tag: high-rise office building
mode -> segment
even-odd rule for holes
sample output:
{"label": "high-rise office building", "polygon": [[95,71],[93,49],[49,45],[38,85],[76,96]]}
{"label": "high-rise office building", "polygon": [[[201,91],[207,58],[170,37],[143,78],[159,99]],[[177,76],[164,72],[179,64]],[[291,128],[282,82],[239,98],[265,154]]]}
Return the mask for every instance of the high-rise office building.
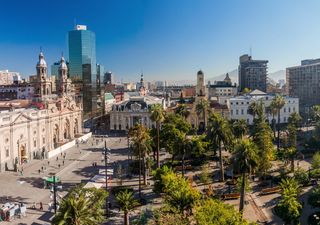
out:
{"label": "high-rise office building", "polygon": [[306,60],[302,60],[300,66],[297,66],[286,68],[286,88],[287,94],[291,97],[295,97],[299,98],[300,107],[300,113],[303,115],[309,114],[310,109],[313,105],[320,104],[320,59],[308,59]]}
{"label": "high-rise office building", "polygon": [[238,70],[239,82],[239,91],[242,93],[243,89],[248,88],[252,90],[257,89],[261,91],[266,92],[267,74],[267,66],[268,60],[253,60],[251,56],[250,56],[246,54],[241,56],[239,60],[240,62]]}
{"label": "high-rise office building", "polygon": [[68,32],[68,39],[69,61],[69,75],[75,85],[77,94],[82,95],[83,102],[84,116],[88,118],[88,115],[96,112],[97,108],[97,85],[96,50],[96,42],[95,33],[87,29],[86,25],[77,25],[74,30]]}

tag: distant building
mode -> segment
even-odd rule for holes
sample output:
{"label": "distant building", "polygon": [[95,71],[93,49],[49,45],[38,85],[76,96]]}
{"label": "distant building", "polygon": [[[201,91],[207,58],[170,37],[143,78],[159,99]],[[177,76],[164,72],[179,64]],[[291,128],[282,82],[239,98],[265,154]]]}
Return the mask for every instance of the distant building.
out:
{"label": "distant building", "polygon": [[209,84],[208,85],[208,96],[210,100],[213,97],[229,97],[237,95],[237,89],[236,84],[233,85],[230,78],[228,73],[227,72],[226,77],[223,81],[216,81],[213,85]]}
{"label": "distant building", "polygon": [[[58,77],[59,71],[60,61],[56,61],[58,62],[54,62],[51,66],[51,76],[53,76]],[[69,63],[70,62],[66,61],[66,64],[69,69]],[[69,74],[68,72],[68,76],[69,78]]]}
{"label": "distant building", "polygon": [[20,83],[21,79],[20,73],[16,72],[11,72],[8,70],[2,70],[4,71],[0,71],[0,85],[9,85],[16,84]]}
{"label": "distant building", "polygon": [[155,126],[155,124],[150,118],[150,113],[149,111],[151,106],[155,104],[159,104],[165,107],[165,103],[164,99],[157,98],[152,96],[132,96],[127,100],[113,105],[112,110],[110,113],[110,130],[115,131],[124,131],[128,130],[136,124],[140,123],[147,127],[147,128],[151,128]]}
{"label": "distant building", "polygon": [[314,105],[320,104],[320,59],[309,59],[301,61],[301,65],[299,66],[290,67],[286,69],[286,91],[289,96],[299,98],[300,102],[300,113],[303,115],[309,114],[310,107]]}
{"label": "distant building", "polygon": [[76,91],[78,95],[82,96],[83,100],[83,105],[85,117],[87,117],[93,113],[97,112],[97,79],[96,56],[96,40],[95,33],[87,29],[86,25],[77,25],[74,30],[68,32],[68,38],[69,60],[69,73],[72,80],[76,87]]}
{"label": "distant building", "polygon": [[105,73],[104,76],[103,83],[106,84],[114,84],[115,82],[115,78],[112,72],[109,71]]}
{"label": "distant building", "polygon": [[250,56],[246,54],[241,56],[240,57],[240,62],[238,71],[239,81],[239,91],[241,92],[246,88],[253,90],[257,89],[266,92],[267,84],[267,66],[268,60],[253,60],[251,56]]}
{"label": "distant building", "polygon": [[[244,119],[249,124],[253,124],[253,117],[248,111],[250,104],[254,102],[261,101],[264,103],[265,110],[267,119],[271,123],[273,118],[271,113],[269,113],[266,109],[270,104],[275,96],[266,94],[266,93],[259,90],[254,90],[248,94],[234,97],[229,99],[230,111],[230,119],[237,120]],[[280,123],[287,123],[291,113],[295,112],[299,112],[299,98],[285,97],[285,103],[284,107],[280,111]]]}
{"label": "distant building", "polygon": [[116,104],[116,99],[114,97],[111,93],[105,93],[104,96],[104,112],[105,114],[109,113],[112,109],[112,106],[115,102]]}
{"label": "distant building", "polygon": [[34,95],[34,87],[30,84],[26,83],[23,83],[15,85],[10,85],[0,86],[0,100],[4,100],[23,99],[32,99]]}

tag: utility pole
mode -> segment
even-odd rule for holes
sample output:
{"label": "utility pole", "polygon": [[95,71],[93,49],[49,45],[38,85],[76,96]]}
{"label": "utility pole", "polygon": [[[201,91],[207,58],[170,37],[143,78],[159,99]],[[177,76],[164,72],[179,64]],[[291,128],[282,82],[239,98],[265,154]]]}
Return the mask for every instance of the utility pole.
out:
{"label": "utility pole", "polygon": [[57,210],[57,206],[56,195],[56,177],[57,176],[53,175],[53,193],[54,197],[53,195],[54,205],[54,212],[56,215]]}

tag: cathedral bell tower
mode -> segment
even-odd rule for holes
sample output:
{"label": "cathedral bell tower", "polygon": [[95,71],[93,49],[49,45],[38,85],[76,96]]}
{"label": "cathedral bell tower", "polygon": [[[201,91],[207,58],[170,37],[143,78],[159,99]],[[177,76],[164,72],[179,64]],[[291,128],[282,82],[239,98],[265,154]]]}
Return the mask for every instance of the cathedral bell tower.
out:
{"label": "cathedral bell tower", "polygon": [[50,95],[51,93],[51,85],[49,80],[47,76],[47,66],[46,62],[44,58],[44,55],[41,49],[39,56],[39,60],[36,66],[37,74],[37,75],[36,94],[40,97],[42,97],[46,95]]}
{"label": "cathedral bell tower", "polygon": [[68,79],[68,68],[65,61],[64,57],[62,55],[60,62],[59,71],[59,75],[58,82],[59,93],[61,96],[68,93],[70,89],[70,81]]}
{"label": "cathedral bell tower", "polygon": [[199,72],[198,70],[197,77],[196,92],[196,96],[200,97],[202,96],[206,96],[205,86],[204,81],[204,75],[202,71],[200,70]]}

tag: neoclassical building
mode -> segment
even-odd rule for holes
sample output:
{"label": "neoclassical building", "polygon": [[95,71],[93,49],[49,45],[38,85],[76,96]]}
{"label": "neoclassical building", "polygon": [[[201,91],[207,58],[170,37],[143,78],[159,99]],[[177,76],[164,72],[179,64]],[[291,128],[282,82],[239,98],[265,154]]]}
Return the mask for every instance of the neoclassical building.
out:
{"label": "neoclassical building", "polygon": [[163,98],[159,98],[152,96],[147,95],[146,90],[144,86],[143,75],[141,78],[139,88],[139,92],[128,92],[129,97],[124,101],[117,103],[113,104],[112,109],[110,112],[110,131],[125,131],[133,127],[136,123],[140,123],[149,128],[152,128],[155,124],[150,118],[150,113],[149,111],[152,105],[156,104],[160,104],[165,109],[165,101]]}
{"label": "neoclassical building", "polygon": [[81,135],[82,133],[82,105],[81,101],[76,100],[71,82],[67,75],[67,68],[63,56],[60,61],[59,74],[56,86],[58,90],[54,93],[52,90],[53,85],[51,80],[47,75],[47,65],[42,51],[39,56],[39,60],[36,67],[37,71],[37,78],[34,84],[36,96],[32,99],[37,107],[0,111],[0,143],[0,171],[7,169],[15,169],[31,160],[47,158],[49,152]]}

